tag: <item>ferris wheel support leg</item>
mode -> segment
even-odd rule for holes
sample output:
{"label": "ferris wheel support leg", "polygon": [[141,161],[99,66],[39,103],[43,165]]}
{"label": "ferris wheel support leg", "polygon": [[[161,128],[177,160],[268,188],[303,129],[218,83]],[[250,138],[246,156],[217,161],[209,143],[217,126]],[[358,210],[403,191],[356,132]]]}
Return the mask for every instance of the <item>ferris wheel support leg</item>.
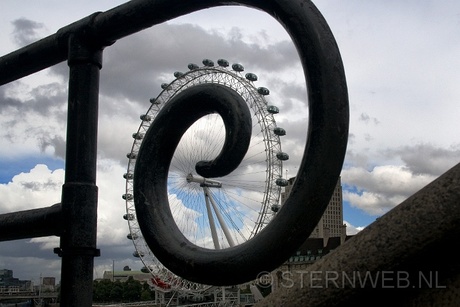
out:
{"label": "ferris wheel support leg", "polygon": [[203,188],[205,197],[207,213],[210,226],[211,234],[215,249],[220,249],[219,241],[218,240],[216,228],[214,219],[212,213],[211,207],[209,203],[209,198],[208,189],[209,188],[205,187]]}
{"label": "ferris wheel support leg", "polygon": [[235,244],[227,226],[214,200],[209,194],[209,190],[207,187],[203,187],[203,188],[208,196],[210,200],[214,211],[223,231],[228,242],[229,246],[233,247]]}

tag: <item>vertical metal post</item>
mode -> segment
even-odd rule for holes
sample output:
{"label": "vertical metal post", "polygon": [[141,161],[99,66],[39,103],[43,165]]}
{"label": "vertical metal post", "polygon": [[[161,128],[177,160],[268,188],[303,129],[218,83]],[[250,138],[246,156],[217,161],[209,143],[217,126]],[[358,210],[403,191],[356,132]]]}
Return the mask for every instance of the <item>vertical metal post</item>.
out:
{"label": "vertical metal post", "polygon": [[96,171],[97,148],[98,104],[99,80],[99,72],[102,66],[102,49],[91,45],[88,40],[83,41],[78,35],[72,34],[69,37],[69,48],[68,63],[70,70],[68,96],[68,108],[66,160],[65,180],[62,191],[62,212],[65,223],[61,237],[60,247],[56,252],[62,257],[61,270],[61,306],[72,307],[92,307],[92,301],[94,257],[99,256],[100,252],[96,247],[97,221],[97,200]]}

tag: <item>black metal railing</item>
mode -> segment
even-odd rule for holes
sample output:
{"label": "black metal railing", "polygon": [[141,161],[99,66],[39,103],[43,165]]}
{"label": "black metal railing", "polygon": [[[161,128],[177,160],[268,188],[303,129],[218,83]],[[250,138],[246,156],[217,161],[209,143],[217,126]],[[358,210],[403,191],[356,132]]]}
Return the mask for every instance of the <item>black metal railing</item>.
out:
{"label": "black metal railing", "polygon": [[[318,11],[304,8],[313,4],[303,0],[239,0],[233,1],[201,0],[133,0],[105,12],[98,12],[64,27],[54,34],[4,56],[0,58],[0,86],[34,73],[64,61],[68,62],[69,70],[67,132],[66,144],[65,175],[61,203],[45,208],[9,213],[0,215],[0,241],[14,240],[45,236],[60,236],[60,247],[54,250],[61,258],[61,306],[74,306],[79,307],[92,306],[92,289],[94,260],[100,253],[96,243],[98,189],[96,183],[97,138],[99,81],[103,50],[117,40],[171,19],[202,9],[224,5],[244,5],[265,11],[283,24],[291,36],[297,48],[304,68],[309,67],[305,73],[315,90],[309,96],[309,103],[320,110],[315,112],[331,116],[311,116],[322,127],[331,122],[330,117],[343,110],[343,114],[332,119],[341,118],[340,126],[324,128],[326,132],[320,135],[313,135],[311,143],[328,163],[317,163],[313,158],[305,162],[313,165],[308,176],[299,176],[299,186],[319,177],[328,182],[315,193],[322,193],[326,204],[309,217],[313,226],[320,217],[334,188],[342,166],[348,132],[348,99],[340,104],[341,110],[333,106],[323,107],[324,100],[336,101],[335,97],[346,97],[346,87],[340,55],[330,46],[335,46],[335,41],[325,23],[318,29],[310,29],[309,20],[295,15],[302,9],[316,19]],[[338,154],[329,148],[325,142],[320,140],[323,135],[330,136],[340,130],[340,134],[332,144],[340,146]],[[318,50],[329,52],[327,58],[332,64],[321,62],[317,56]],[[309,39],[311,35],[322,36],[313,41]],[[291,244],[298,244],[303,238],[296,238]],[[322,76],[329,74],[331,82]]]}

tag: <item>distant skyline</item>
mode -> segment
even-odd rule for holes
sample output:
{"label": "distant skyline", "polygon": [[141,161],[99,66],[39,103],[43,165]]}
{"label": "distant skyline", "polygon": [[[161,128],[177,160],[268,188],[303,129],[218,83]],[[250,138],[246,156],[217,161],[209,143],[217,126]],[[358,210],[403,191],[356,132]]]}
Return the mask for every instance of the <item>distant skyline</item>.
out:
{"label": "distant skyline", "polygon": [[[350,132],[346,158],[341,175],[344,201],[344,220],[349,234],[356,233],[459,162],[460,148],[458,129],[460,90],[458,85],[460,66],[460,26],[460,2],[452,0],[397,1],[392,3],[361,0],[319,0],[314,2],[326,19],[338,43],[345,67],[350,101]],[[222,59],[243,64],[247,72],[255,72],[259,77],[257,84],[271,89],[269,99],[281,109],[278,122],[288,133],[283,149],[292,156],[286,177],[294,177],[305,143],[307,116],[305,84],[297,53],[284,29],[272,17],[253,9],[238,7],[224,7],[204,10],[166,22],[121,40],[105,49],[101,73],[97,184],[99,188],[98,243],[102,256],[95,259],[95,277],[102,277],[103,270],[111,270],[113,261],[117,271],[128,265],[135,271],[143,265],[133,256],[134,246],[126,237],[129,231],[127,223],[122,217],[126,210],[122,196],[125,186],[123,175],[127,166],[126,154],[132,146],[131,134],[137,130],[140,116],[148,107],[150,98],[159,94],[161,83],[173,81],[173,71],[186,70],[189,62],[200,64],[203,58]],[[68,68],[65,62],[49,69],[0,87],[0,214],[16,211],[49,206],[59,202],[64,175],[65,139]],[[43,0],[39,2],[3,0],[0,15],[0,56],[54,33],[59,29],[96,11],[105,11],[126,1],[69,1]],[[0,242],[0,268],[11,269],[17,278],[39,280],[39,275],[60,278],[60,258],[52,252],[59,244],[59,238],[47,237],[15,241]]]}

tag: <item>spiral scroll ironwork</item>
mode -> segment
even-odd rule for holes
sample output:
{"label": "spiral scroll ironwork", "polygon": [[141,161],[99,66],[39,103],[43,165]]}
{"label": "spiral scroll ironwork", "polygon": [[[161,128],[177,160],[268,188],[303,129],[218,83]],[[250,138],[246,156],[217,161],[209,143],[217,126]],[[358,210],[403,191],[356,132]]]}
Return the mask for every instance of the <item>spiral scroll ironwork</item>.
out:
{"label": "spiral scroll ironwork", "polygon": [[[197,283],[213,285],[234,285],[254,279],[260,272],[273,270],[285,261],[305,240],[319,221],[331,197],[343,164],[348,136],[348,98],[344,71],[338,47],[326,22],[314,5],[310,2],[283,1],[248,1],[240,3],[262,9],[272,15],[283,25],[291,36],[299,54],[307,81],[309,116],[307,139],[304,155],[290,193],[281,210],[255,235],[240,244],[229,243],[228,248],[207,248],[191,242],[179,228],[168,205],[168,194],[167,175],[179,136],[172,132],[172,139],[168,137],[172,130],[161,130],[163,125],[150,126],[151,131],[147,131],[136,158],[136,170],[134,174],[133,195],[125,195],[134,200],[138,224],[148,247],[159,261],[174,274]],[[210,179],[232,171],[233,166],[219,174],[212,170],[207,174],[204,169],[220,160],[219,156],[197,163],[199,177],[190,176],[189,181],[208,188],[219,185],[221,181]],[[209,90],[204,88],[205,96],[198,98],[221,103],[230,94],[220,89]],[[205,1],[192,5],[219,5],[219,2]],[[225,151],[221,157],[229,162],[233,161]],[[229,142],[229,148],[238,148],[237,143]],[[207,110],[200,114],[211,112],[223,113],[217,110]],[[189,112],[194,113],[199,106],[195,105]],[[182,121],[181,117],[174,116],[176,123]],[[183,8],[192,11],[197,8]],[[180,129],[185,131],[187,124]],[[198,114],[190,123],[197,119]]]}

